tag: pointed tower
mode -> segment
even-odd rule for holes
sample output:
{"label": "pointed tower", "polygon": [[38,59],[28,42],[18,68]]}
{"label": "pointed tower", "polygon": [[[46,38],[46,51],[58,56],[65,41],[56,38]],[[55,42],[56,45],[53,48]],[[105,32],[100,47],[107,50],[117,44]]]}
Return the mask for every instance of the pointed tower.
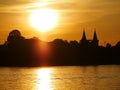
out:
{"label": "pointed tower", "polygon": [[92,42],[93,47],[97,47],[98,45],[99,40],[98,40],[96,32],[96,29],[94,29],[94,34]]}
{"label": "pointed tower", "polygon": [[83,33],[82,38],[80,41],[80,44],[83,46],[87,46],[88,44],[88,40],[86,38],[85,29],[83,29]]}
{"label": "pointed tower", "polygon": [[85,29],[83,29],[83,33],[81,41],[86,41],[87,39],[86,38]]}

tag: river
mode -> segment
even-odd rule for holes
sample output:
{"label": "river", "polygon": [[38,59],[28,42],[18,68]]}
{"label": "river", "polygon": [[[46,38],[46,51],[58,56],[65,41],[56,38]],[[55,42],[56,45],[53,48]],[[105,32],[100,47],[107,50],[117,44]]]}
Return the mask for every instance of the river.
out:
{"label": "river", "polygon": [[19,68],[19,67],[14,68],[6,67],[1,67],[0,70],[0,90],[120,90],[120,65],[103,65],[99,66],[84,66],[86,67],[80,66],[62,66],[44,67],[31,67],[33,68],[23,67]]}

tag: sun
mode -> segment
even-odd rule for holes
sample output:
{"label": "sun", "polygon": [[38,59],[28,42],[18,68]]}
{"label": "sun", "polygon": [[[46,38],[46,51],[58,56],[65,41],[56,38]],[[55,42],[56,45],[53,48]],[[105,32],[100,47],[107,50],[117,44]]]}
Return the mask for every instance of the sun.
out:
{"label": "sun", "polygon": [[58,17],[57,12],[54,11],[56,10],[45,8],[39,10],[35,10],[31,13],[30,18],[30,23],[32,26],[33,27],[42,32],[46,32],[52,29],[56,26],[57,26]]}

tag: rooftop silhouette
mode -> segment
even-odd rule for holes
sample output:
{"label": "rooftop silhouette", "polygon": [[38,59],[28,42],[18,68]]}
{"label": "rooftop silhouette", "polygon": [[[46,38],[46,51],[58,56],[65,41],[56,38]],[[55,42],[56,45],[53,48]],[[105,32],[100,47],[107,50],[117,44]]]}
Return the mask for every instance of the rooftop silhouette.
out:
{"label": "rooftop silhouette", "polygon": [[80,42],[76,41],[76,40],[68,42],[67,40],[57,39],[54,40],[50,42],[45,42],[35,37],[28,39],[27,39],[21,35],[20,31],[15,29],[10,32],[7,38],[7,41],[2,45],[0,45],[0,66],[18,66],[16,67],[23,66],[50,66],[57,65],[55,66],[62,65],[94,65],[113,64],[120,64],[120,54],[119,56],[120,48],[120,41],[114,46],[110,45],[112,44],[107,43],[106,46],[99,46],[99,41],[97,36],[96,29],[94,30],[93,39],[88,41],[85,33],[85,29],[83,30],[83,34],[81,39]]}
{"label": "rooftop silhouette", "polygon": [[90,47],[88,46],[94,47],[98,47],[99,43],[99,41],[97,37],[96,30],[95,28],[93,38],[92,40],[87,40],[85,32],[85,29],[83,29],[83,33],[82,38],[80,41],[81,46],[86,47]]}

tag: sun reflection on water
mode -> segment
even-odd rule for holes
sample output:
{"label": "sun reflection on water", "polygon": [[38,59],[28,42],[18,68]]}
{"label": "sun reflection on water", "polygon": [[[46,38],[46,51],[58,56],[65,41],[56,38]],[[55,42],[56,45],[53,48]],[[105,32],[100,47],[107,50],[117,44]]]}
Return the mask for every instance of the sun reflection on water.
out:
{"label": "sun reflection on water", "polygon": [[37,72],[37,78],[39,79],[37,83],[37,87],[36,85],[37,89],[38,90],[52,90],[51,86],[50,88],[51,83],[50,85],[51,82],[50,77],[51,73],[50,75],[51,71],[49,68],[41,68],[43,69],[39,69]]}

